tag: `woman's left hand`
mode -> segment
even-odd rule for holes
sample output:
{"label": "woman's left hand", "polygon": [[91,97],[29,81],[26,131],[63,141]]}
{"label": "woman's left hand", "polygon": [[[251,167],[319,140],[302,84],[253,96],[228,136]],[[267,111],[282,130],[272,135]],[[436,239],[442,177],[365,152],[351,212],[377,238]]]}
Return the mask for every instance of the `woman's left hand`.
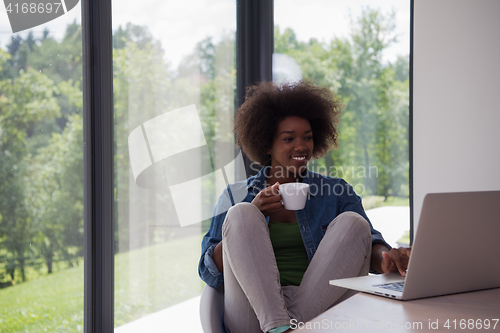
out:
{"label": "woman's left hand", "polygon": [[402,276],[406,276],[406,272],[411,252],[411,247],[407,248],[401,247],[397,249],[393,248],[388,252],[382,252],[383,258],[381,266],[383,273],[392,273],[399,272]]}

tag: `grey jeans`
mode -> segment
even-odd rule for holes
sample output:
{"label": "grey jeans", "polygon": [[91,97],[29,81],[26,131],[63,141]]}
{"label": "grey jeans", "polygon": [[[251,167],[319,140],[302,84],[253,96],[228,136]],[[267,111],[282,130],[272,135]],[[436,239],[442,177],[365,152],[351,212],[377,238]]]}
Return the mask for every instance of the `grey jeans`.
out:
{"label": "grey jeans", "polygon": [[329,285],[329,280],[333,279],[358,276],[368,274],[371,257],[371,236],[369,224],[363,217],[354,212],[346,212],[339,215],[330,223],[324,236],[304,275],[300,286],[281,286],[279,273],[269,235],[269,231],[265,217],[256,206],[250,203],[239,203],[228,210],[222,229],[225,305],[224,321],[231,333],[246,332],[265,332],[276,327],[290,324],[291,319],[295,319],[299,322],[307,322],[325,311],[329,308],[355,294],[342,288]]}

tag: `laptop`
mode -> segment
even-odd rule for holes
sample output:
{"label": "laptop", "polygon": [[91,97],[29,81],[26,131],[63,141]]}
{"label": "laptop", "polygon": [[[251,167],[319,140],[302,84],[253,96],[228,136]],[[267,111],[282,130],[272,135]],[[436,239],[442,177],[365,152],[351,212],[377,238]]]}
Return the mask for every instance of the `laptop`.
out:
{"label": "laptop", "polygon": [[383,274],[341,279],[329,281],[331,285],[347,288],[400,300],[408,300],[466,292],[500,287],[500,191],[480,192],[430,193],[425,196],[406,275],[402,277],[399,273]]}

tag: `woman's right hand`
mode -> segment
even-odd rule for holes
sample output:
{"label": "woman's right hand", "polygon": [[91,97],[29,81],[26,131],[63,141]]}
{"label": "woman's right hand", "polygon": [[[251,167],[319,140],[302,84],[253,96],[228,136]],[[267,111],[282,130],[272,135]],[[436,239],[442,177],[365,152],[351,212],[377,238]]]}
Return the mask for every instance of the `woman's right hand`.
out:
{"label": "woman's right hand", "polygon": [[251,203],[255,205],[263,214],[266,217],[279,212],[283,210],[284,208],[279,190],[279,185],[281,185],[277,182],[273,185],[265,188],[258,193]]}
{"label": "woman's right hand", "polygon": [[[279,191],[279,185],[281,185],[277,182],[273,185],[265,188],[258,193],[251,203],[255,205],[264,215],[266,217],[272,214],[282,211],[284,208]],[[220,272],[223,272],[223,245],[221,240],[215,247],[212,256],[212,258],[217,267]]]}

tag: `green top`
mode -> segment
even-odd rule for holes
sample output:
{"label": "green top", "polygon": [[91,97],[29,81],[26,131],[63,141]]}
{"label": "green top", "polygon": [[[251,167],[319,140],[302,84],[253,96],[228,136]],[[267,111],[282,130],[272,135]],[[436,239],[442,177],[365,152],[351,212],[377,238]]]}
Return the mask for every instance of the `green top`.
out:
{"label": "green top", "polygon": [[305,247],[302,240],[298,223],[278,223],[270,221],[269,224],[270,237],[277,263],[278,269],[280,273],[280,281],[282,286],[288,285],[292,285],[296,286],[300,285],[303,276],[308,266],[308,258]]}

